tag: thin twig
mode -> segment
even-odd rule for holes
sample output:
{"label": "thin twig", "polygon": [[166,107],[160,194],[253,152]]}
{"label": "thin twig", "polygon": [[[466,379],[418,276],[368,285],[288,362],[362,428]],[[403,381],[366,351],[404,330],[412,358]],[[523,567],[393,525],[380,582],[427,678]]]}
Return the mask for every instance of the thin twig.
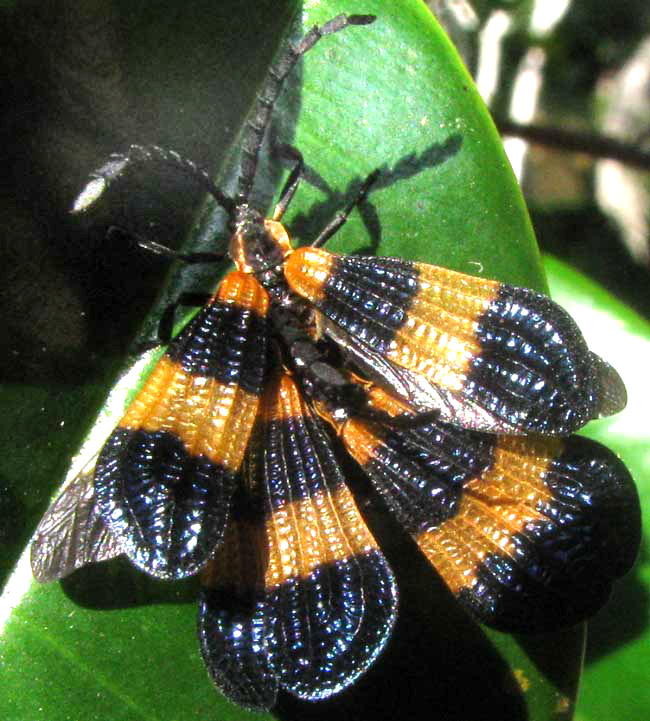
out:
{"label": "thin twig", "polygon": [[496,124],[501,134],[518,137],[543,145],[555,147],[572,152],[580,152],[598,158],[609,158],[645,170],[650,170],[650,152],[640,150],[638,146],[595,134],[565,130],[560,128],[527,124],[521,124],[508,120],[497,119]]}

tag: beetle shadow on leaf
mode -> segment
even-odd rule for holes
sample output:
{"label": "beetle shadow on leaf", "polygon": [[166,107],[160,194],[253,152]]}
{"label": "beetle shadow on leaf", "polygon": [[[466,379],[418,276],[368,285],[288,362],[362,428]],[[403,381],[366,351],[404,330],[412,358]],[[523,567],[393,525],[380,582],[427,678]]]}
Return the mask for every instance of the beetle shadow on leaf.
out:
{"label": "beetle shadow on leaf", "polygon": [[[629,573],[626,577],[615,582],[610,600],[595,616],[588,620],[585,655],[585,664],[590,664],[623,646],[628,642],[641,636],[648,623],[649,611],[648,599],[637,573]],[[575,660],[582,656],[585,629],[580,625],[542,634],[518,634],[516,640],[541,673],[563,694],[570,698],[575,696],[580,673]],[[641,555],[647,557],[648,553],[646,547]],[[558,648],[564,649],[561,655],[556,652]]]}
{"label": "beetle shadow on leaf", "polygon": [[85,566],[61,581],[62,591],[75,603],[82,607],[97,610],[114,610],[169,603],[196,603],[199,595],[199,583],[197,577],[171,583],[153,578],[133,567],[124,556],[110,560]]}
{"label": "beetle shadow on leaf", "polygon": [[650,545],[646,537],[642,543],[641,550],[635,566],[629,574],[615,584],[609,602],[590,620],[585,658],[586,666],[605,657],[617,649],[642,636],[648,626],[650,617],[650,601],[640,575],[641,565],[647,566],[650,558]]}
{"label": "beetle shadow on leaf", "polygon": [[[385,164],[377,168],[379,176],[372,186],[367,198],[359,205],[359,211],[370,239],[370,243],[356,249],[353,255],[371,255],[375,253],[381,241],[381,229],[377,212],[371,200],[372,193],[391,187],[400,181],[409,179],[428,169],[442,164],[457,154],[462,147],[462,135],[453,133],[444,142],[431,145],[421,153],[411,153],[401,158],[391,166]],[[357,195],[365,177],[358,176],[351,179],[343,190],[332,189],[324,178],[307,165],[304,171],[304,181],[321,191],[326,196],[324,200],[313,204],[308,210],[293,217],[290,224],[293,237],[313,240],[332,219],[341,210]]]}

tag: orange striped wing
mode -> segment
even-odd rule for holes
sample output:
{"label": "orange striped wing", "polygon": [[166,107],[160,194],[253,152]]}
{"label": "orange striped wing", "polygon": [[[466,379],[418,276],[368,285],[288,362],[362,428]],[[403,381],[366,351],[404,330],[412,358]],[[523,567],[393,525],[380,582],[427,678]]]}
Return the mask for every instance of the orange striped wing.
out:
{"label": "orange striped wing", "polygon": [[236,511],[224,543],[204,577],[205,588],[200,606],[199,635],[204,660],[217,685],[236,703],[253,708],[271,708],[279,688],[311,701],[324,698],[345,688],[370,666],[388,640],[396,616],[396,589],[392,573],[367,528],[344,481],[320,422],[303,402],[293,381],[286,375],[270,386],[252,442],[246,469],[246,487],[235,503]]}
{"label": "orange striped wing", "polygon": [[383,499],[414,539],[457,598],[482,621],[503,630],[536,632],[570,625],[595,613],[607,601],[613,581],[631,568],[640,544],[640,507],[635,485],[623,463],[604,446],[576,435],[565,439],[489,435],[460,429],[440,421],[404,415],[403,407],[378,389],[373,390],[373,407],[400,418],[384,424],[353,418],[340,425],[341,438],[349,452],[358,461]]}
{"label": "orange striped wing", "polygon": [[142,570],[161,578],[179,578],[194,574],[206,564],[223,537],[231,499],[256,415],[266,367],[268,295],[253,276],[234,271],[225,278],[214,297],[171,344],[102,450],[95,473],[96,504],[105,523],[131,561]]}
{"label": "orange striped wing", "polygon": [[311,302],[318,311],[321,327],[371,379],[387,387],[419,410],[438,409],[442,418],[463,427],[490,432],[569,434],[595,417],[620,411],[626,403],[625,387],[614,369],[589,351],[579,330],[567,313],[548,298],[532,291],[454,272],[443,268],[391,258],[338,256],[318,248],[298,248],[286,261],[285,274],[292,289]]}

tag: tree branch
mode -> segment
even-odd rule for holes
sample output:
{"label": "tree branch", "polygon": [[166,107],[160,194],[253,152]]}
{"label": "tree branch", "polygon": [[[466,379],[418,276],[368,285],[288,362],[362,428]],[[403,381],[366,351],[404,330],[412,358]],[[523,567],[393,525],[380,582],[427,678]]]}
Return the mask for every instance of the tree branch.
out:
{"label": "tree branch", "polygon": [[650,152],[640,150],[637,145],[620,141],[600,135],[566,130],[555,127],[548,127],[530,124],[520,124],[509,120],[495,119],[496,124],[501,134],[518,137],[542,145],[554,147],[571,152],[579,152],[598,158],[608,158],[644,170],[650,170]]}

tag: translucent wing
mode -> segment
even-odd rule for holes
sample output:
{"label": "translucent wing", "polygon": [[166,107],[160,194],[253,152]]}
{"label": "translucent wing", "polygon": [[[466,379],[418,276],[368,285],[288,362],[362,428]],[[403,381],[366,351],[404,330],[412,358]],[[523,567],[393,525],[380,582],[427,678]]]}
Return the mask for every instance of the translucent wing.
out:
{"label": "translucent wing", "polygon": [[179,578],[193,574],[204,566],[223,537],[234,488],[256,415],[266,366],[268,328],[267,323],[268,296],[253,276],[234,271],[223,280],[216,294],[169,347],[100,453],[95,476],[96,504],[106,524],[134,565],[159,578]]}
{"label": "translucent wing", "polygon": [[304,699],[322,699],[348,686],[372,664],[389,637],[396,615],[396,589],[393,575],[359,513],[330,448],[328,438],[299,395],[293,380],[284,375],[265,398],[263,416],[254,434],[246,469],[248,486],[239,499],[225,541],[204,579],[205,586],[200,607],[199,634],[204,660],[216,683],[231,700],[251,708],[271,708],[280,687]]}
{"label": "translucent wing", "polygon": [[[565,439],[488,435],[459,429],[442,422],[412,418],[390,426],[351,418],[340,427],[342,442],[368,475],[373,484],[458,599],[481,620],[503,630],[536,632],[573,624],[595,613],[607,600],[614,580],[630,570],[640,543],[640,506],[635,486],[626,468],[614,454],[598,443],[576,436]],[[375,388],[372,405],[394,415],[400,405]]]}
{"label": "translucent wing", "polygon": [[433,266],[390,258],[337,256],[318,248],[298,248],[287,260],[285,274],[292,289],[313,303],[322,316],[322,327],[369,376],[421,410],[437,409],[444,419],[463,427],[490,432],[517,433],[569,434],[595,417],[620,411],[626,404],[625,388],[617,372],[588,350],[577,326],[563,309],[546,297],[527,289],[518,288]]}
{"label": "translucent wing", "polygon": [[44,583],[63,578],[86,564],[110,559],[121,553],[118,543],[108,530],[95,505],[93,481],[94,458],[92,464],[68,484],[48,509],[38,525],[31,547],[31,564],[34,577],[40,582]]}

